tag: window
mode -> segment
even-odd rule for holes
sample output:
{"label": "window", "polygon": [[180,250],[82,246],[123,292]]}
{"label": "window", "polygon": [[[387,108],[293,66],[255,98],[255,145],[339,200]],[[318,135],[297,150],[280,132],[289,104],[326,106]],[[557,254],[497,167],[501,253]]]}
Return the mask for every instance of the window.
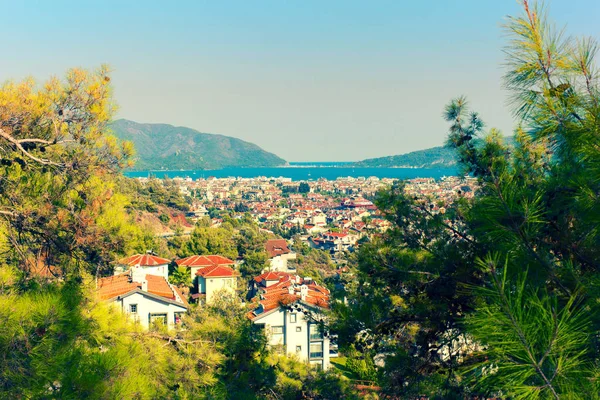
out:
{"label": "window", "polygon": [[311,343],[310,346],[310,358],[322,358],[323,356],[323,344],[322,342],[319,342],[315,343]]}
{"label": "window", "polygon": [[302,351],[302,346],[298,345],[296,347],[296,352],[298,353]]}
{"label": "window", "polygon": [[271,344],[275,345],[276,344],[283,344],[284,342],[284,327],[282,326],[272,326],[271,329]]}
{"label": "window", "polygon": [[311,324],[309,327],[309,332],[311,341],[312,340],[318,340],[323,338],[323,336],[319,325],[315,324]]}
{"label": "window", "polygon": [[283,334],[283,326],[274,326],[270,329],[272,329],[272,334]]}
{"label": "window", "polygon": [[151,329],[157,329],[167,324],[167,315],[166,313],[154,314],[150,313],[152,314],[149,314],[149,324]]}
{"label": "window", "polygon": [[174,320],[175,324],[180,324],[181,322],[181,318],[184,313],[182,312],[175,312],[174,315]]}
{"label": "window", "polygon": [[302,327],[301,326],[297,326],[296,328],[296,332],[302,332]]}
{"label": "window", "polygon": [[296,313],[292,313],[291,315],[290,313],[290,323],[296,323],[297,321],[297,315]]}
{"label": "window", "polygon": [[137,304],[130,304],[130,310],[129,310],[131,314],[136,314],[137,312]]}

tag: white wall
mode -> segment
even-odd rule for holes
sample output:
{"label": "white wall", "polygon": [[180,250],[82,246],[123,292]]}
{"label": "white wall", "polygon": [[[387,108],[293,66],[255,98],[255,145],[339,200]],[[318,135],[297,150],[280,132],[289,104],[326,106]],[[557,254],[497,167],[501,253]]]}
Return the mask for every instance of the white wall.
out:
{"label": "white wall", "polygon": [[[120,300],[115,300],[114,303],[121,307],[121,309],[133,319],[137,319],[142,326],[147,329],[149,326],[149,314],[166,313],[169,326],[173,326],[176,312],[181,312],[185,313],[186,309],[183,305],[181,306],[156,300],[140,293],[135,293]],[[137,304],[137,314],[130,314],[130,305]]]}
{"label": "white wall", "polygon": [[132,267],[134,268],[143,270],[145,274],[148,274],[157,276],[161,276],[168,280],[168,265],[166,264],[164,265],[155,266],[139,267]]}
{"label": "white wall", "polygon": [[[287,310],[281,308],[272,313],[254,321],[256,324],[265,324],[265,332],[267,336],[269,345],[274,346],[283,344],[286,354],[291,355],[296,355],[301,361],[308,362],[310,345],[309,336],[309,325],[304,313],[300,312],[293,313]],[[317,362],[317,360],[311,360],[311,364],[318,363],[322,368],[327,369],[330,367],[329,344],[329,338],[323,338],[323,358],[321,362]],[[283,326],[283,335],[272,335],[272,327]],[[292,322],[291,314],[296,314],[296,322]],[[297,351],[297,346],[300,346],[300,352]],[[296,331],[299,326],[300,332]]]}
{"label": "white wall", "polygon": [[271,271],[275,271],[288,272],[288,260],[296,259],[296,253],[292,253],[284,254],[273,257],[270,261],[270,267]]}
{"label": "white wall", "polygon": [[202,277],[198,277],[198,292],[206,294],[205,300],[207,302],[211,301],[217,291],[224,291],[233,295],[234,295],[237,288],[237,277],[208,277],[206,278]]}

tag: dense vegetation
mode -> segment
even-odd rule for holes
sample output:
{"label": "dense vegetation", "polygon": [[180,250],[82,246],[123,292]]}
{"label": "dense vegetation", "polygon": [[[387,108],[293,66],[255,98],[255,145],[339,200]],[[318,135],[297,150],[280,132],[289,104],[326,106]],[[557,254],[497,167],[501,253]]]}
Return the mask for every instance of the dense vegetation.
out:
{"label": "dense vegetation", "polygon": [[597,49],[595,40],[566,38],[547,21],[543,8],[524,3],[524,15],[509,20],[505,28],[511,42],[506,50],[508,70],[505,80],[519,124],[516,130],[514,147],[507,146],[497,130],[484,131],[484,124],[462,96],[447,104],[444,115],[450,126],[448,145],[457,152],[460,169],[478,178],[479,187],[473,199],[461,198],[443,214],[432,214],[430,204],[405,194],[402,182],[381,193],[375,203],[394,227],[385,235],[364,246],[359,254],[358,281],[348,288],[351,294],[350,304],[337,306],[338,328],[347,350],[358,349],[367,365],[378,365],[374,376],[389,394],[403,398],[443,398],[594,399],[600,396],[598,331],[600,327],[599,303],[600,263],[600,96],[595,58]]}
{"label": "dense vegetation", "polygon": [[[154,214],[158,210],[186,210],[186,201],[178,193],[152,181],[145,185],[123,179],[121,169],[128,166],[134,150],[129,142],[121,143],[106,134],[112,111],[109,70],[103,68],[96,72],[71,70],[65,80],[53,79],[40,88],[30,82],[8,83],[0,88],[0,246],[3,256],[0,263],[0,398],[64,399],[87,398],[110,399],[201,398],[272,399],[291,398],[352,398],[348,383],[335,374],[315,371],[293,359],[284,359],[270,352],[262,330],[257,330],[237,301],[225,297],[208,307],[193,307],[183,319],[183,329],[144,331],[95,297],[95,277],[112,273],[112,261],[125,255],[160,247],[183,255],[200,252],[221,252],[236,258],[238,254],[261,253],[264,238],[251,222],[224,217],[224,227],[208,231],[200,224],[187,240],[177,236],[168,243],[139,223],[140,214]],[[224,241],[211,240],[213,234]]]}
{"label": "dense vegetation", "polygon": [[136,161],[133,170],[188,170],[217,169],[227,167],[266,167],[284,165],[285,161],[273,154],[265,151],[256,145],[234,138],[221,135],[202,133],[186,127],[177,127],[165,124],[143,124],[121,119],[109,125],[113,134],[119,139],[132,142],[137,150]]}

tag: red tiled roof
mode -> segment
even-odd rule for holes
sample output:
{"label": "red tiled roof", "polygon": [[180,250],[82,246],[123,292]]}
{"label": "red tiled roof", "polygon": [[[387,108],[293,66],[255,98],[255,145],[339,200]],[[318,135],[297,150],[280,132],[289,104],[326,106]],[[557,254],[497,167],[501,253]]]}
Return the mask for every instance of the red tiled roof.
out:
{"label": "red tiled roof", "polygon": [[[131,272],[121,274],[99,279],[97,288],[98,294],[101,300],[108,300],[128,293],[135,290],[142,289],[141,283],[131,281]],[[148,274],[146,274],[144,279],[148,282],[148,288],[147,292],[152,294],[172,300],[176,300],[176,291],[184,305],[188,306],[186,299],[176,288],[171,286],[164,277]]]}
{"label": "red tiled roof", "polygon": [[286,239],[272,239],[267,241],[265,246],[268,254],[270,258],[272,258],[283,254],[287,254],[291,252],[287,245]]}
{"label": "red tiled roof", "polygon": [[118,263],[130,266],[142,266],[140,267],[149,266],[156,266],[168,264],[171,262],[169,259],[162,258],[151,254],[137,254],[132,256],[124,258],[118,261]]}
{"label": "red tiled roof", "polygon": [[[262,308],[261,314],[292,303],[302,299],[301,290],[301,285],[305,284],[308,288],[308,292],[303,301],[310,304],[323,308],[329,308],[329,295],[330,293],[328,289],[319,285],[312,281],[308,282],[291,274],[283,272],[266,272],[253,279],[258,283],[268,280],[278,280],[278,282],[267,287],[261,287],[260,292],[260,299],[256,305],[257,307],[261,304]],[[252,319],[260,315],[255,310],[247,315]]]}
{"label": "red tiled roof", "polygon": [[172,299],[176,298],[171,288],[164,277],[147,274],[145,278],[148,282],[148,292],[156,295]]}
{"label": "red tiled roof", "polygon": [[122,274],[99,279],[98,282],[98,292],[100,299],[107,300],[127,293],[142,287],[140,283],[131,282],[129,273]]}
{"label": "red tiled roof", "polygon": [[194,267],[205,267],[221,265],[233,265],[235,262],[225,257],[217,255],[209,255],[205,256],[196,255],[176,260],[177,266]]}
{"label": "red tiled roof", "polygon": [[344,233],[332,232],[328,232],[324,234],[327,236],[330,236],[335,237],[342,238],[347,236],[348,235]]}
{"label": "red tiled roof", "polygon": [[215,265],[213,266],[205,267],[198,270],[196,274],[197,276],[208,277],[230,277],[237,276],[240,274],[233,269],[229,267],[220,265]]}
{"label": "red tiled roof", "polygon": [[184,305],[187,307],[189,306],[189,304],[187,300],[183,295],[181,291],[177,287],[173,286],[172,287],[173,289],[179,296]]}
{"label": "red tiled roof", "polygon": [[289,280],[291,276],[290,274],[283,272],[278,272],[268,271],[254,278],[254,280],[258,283],[260,283],[264,281],[282,280]]}

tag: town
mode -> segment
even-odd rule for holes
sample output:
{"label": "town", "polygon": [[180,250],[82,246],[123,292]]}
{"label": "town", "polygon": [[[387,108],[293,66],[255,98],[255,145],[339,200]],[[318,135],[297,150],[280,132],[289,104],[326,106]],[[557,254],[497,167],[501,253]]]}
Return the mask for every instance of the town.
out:
{"label": "town", "polygon": [[[176,188],[189,204],[189,211],[170,215],[172,231],[160,233],[161,238],[192,235],[196,226],[203,223],[210,229],[221,229],[226,218],[233,220],[249,217],[263,235],[259,243],[269,259],[252,274],[243,268],[251,261],[242,255],[231,259],[222,254],[196,254],[180,258],[164,258],[150,250],[145,254],[136,254],[117,261],[114,268],[114,276],[100,278],[96,284],[99,297],[114,304],[145,329],[173,328],[180,324],[191,303],[208,304],[224,296],[238,300],[240,307],[247,307],[247,317],[255,324],[263,328],[272,349],[282,354],[294,355],[301,360],[325,370],[331,367],[331,359],[338,356],[337,335],[327,330],[327,311],[331,301],[344,301],[343,294],[335,299],[331,291],[343,288],[342,274],[349,274],[348,263],[353,253],[365,242],[389,229],[390,223],[383,218],[372,201],[378,191],[394,183],[392,179],[356,178],[294,182],[290,178],[254,178],[194,179],[176,178],[172,180],[138,179],[142,186],[152,183]],[[477,182],[472,178],[449,177],[438,181],[431,179],[414,179],[406,182],[405,193],[428,203],[431,214],[444,213],[446,206],[460,196],[472,196]],[[305,268],[302,255],[311,251],[331,266],[325,273],[307,276],[315,270]],[[183,271],[190,278],[174,282],[172,274]]]}

